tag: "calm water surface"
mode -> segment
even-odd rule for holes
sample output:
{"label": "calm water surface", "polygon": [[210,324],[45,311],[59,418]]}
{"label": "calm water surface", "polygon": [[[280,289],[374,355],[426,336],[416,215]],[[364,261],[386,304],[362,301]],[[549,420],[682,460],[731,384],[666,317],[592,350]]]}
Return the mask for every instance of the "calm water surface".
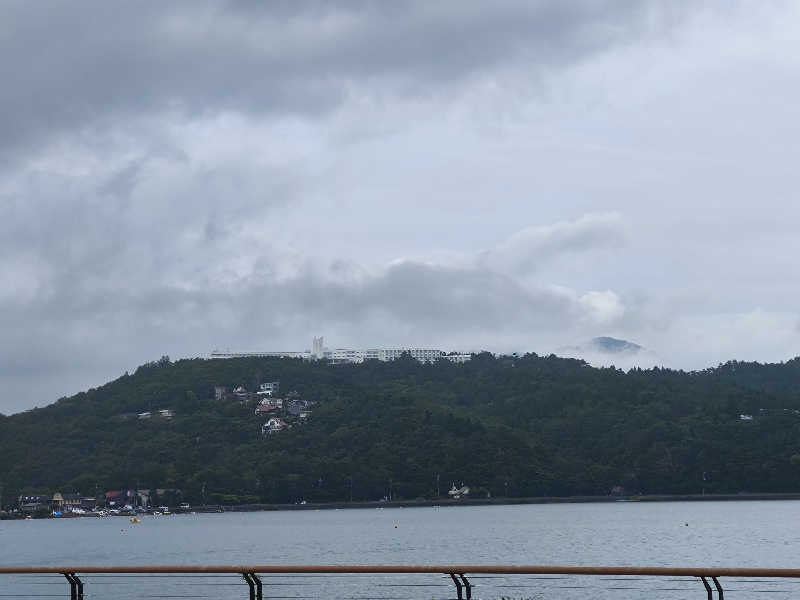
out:
{"label": "calm water surface", "polygon": [[[13,521],[0,521],[0,564],[7,566],[83,564],[109,565],[202,564],[500,564],[800,567],[800,501],[724,502],[624,503],[268,512],[145,517],[135,526],[126,518]],[[623,599],[638,598],[655,591],[654,598],[706,598],[701,583],[690,581],[643,580],[620,582],[582,578],[494,578],[476,581],[475,597],[575,598],[602,597]],[[389,577],[265,578],[265,597],[453,598],[452,585],[437,576]],[[174,580],[156,582],[143,578],[134,586],[137,597],[171,594],[182,596],[247,598],[237,579],[214,580],[216,589],[195,577],[178,587]],[[790,581],[761,583],[729,582],[725,593],[740,598],[755,595],[755,589],[767,589],[781,598],[800,593],[800,586]],[[87,597],[134,597],[131,579],[87,578]],[[39,581],[43,597],[64,592],[67,586],[53,578]],[[30,579],[4,578],[6,594],[18,590],[21,583],[30,594]]]}

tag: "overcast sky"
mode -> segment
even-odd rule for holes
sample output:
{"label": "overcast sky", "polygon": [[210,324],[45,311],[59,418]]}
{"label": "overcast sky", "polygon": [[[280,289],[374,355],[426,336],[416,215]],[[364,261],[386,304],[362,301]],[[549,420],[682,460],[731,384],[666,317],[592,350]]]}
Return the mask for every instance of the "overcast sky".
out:
{"label": "overcast sky", "polygon": [[213,350],[304,350],[318,334],[332,347],[420,345],[446,349],[548,352],[605,334],[627,339],[648,348],[642,361],[695,370],[731,359],[781,361],[800,354],[800,168],[800,4],[792,2],[554,1],[350,2],[38,2],[6,0],[0,4],[0,412],[11,413],[98,385],[162,354],[178,357],[206,356]]}

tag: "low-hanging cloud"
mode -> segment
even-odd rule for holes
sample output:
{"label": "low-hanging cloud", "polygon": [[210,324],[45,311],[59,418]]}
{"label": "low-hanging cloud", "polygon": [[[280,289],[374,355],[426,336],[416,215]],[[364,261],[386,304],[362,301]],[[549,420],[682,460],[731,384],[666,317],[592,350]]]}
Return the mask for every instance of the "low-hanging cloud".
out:
{"label": "low-hanging cloud", "polygon": [[[5,334],[0,344],[0,377],[10,381],[46,368],[52,373],[109,373],[163,352],[175,355],[200,355],[232,341],[239,347],[301,346],[315,332],[350,332],[342,341],[366,343],[442,345],[444,339],[467,350],[478,350],[482,340],[493,346],[507,339],[523,345],[547,332],[554,336],[578,323],[606,323],[616,317],[609,305],[619,300],[609,292],[599,292],[597,298],[550,286],[524,284],[508,274],[476,263],[464,267],[402,260],[371,271],[357,264],[334,261],[326,266],[302,260],[289,272],[281,259],[265,254],[252,261],[244,274],[219,269],[219,261],[208,261],[209,256],[225,247],[226,240],[217,244],[203,239],[187,242],[181,226],[159,231],[160,245],[143,230],[124,229],[121,233],[134,249],[101,235],[103,225],[92,227],[91,202],[86,213],[77,212],[71,223],[81,225],[51,244],[40,244],[29,263],[23,266],[37,284],[24,299],[14,294],[0,295],[0,324]],[[59,226],[68,216],[60,211],[41,224],[47,236],[58,237]],[[20,282],[20,273],[6,272],[5,282]],[[180,270],[170,264],[173,256],[183,257]],[[37,385],[25,379],[25,390]],[[557,253],[552,249],[547,254],[552,261]],[[575,251],[568,244],[564,252]]]}
{"label": "low-hanging cloud", "polygon": [[552,225],[527,227],[515,233],[496,247],[478,255],[478,263],[494,269],[524,274],[534,271],[540,265],[549,263],[555,258],[567,254],[574,254],[594,250],[619,247],[624,243],[624,224],[620,215],[616,213],[597,215],[585,215],[572,222],[560,222]]}

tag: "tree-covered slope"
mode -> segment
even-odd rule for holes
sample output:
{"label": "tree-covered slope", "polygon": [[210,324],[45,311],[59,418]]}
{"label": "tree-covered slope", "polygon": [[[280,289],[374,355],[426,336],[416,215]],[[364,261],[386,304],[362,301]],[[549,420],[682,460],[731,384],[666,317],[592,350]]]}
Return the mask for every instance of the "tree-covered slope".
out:
{"label": "tree-covered slope", "polygon": [[[694,374],[660,369],[623,371],[592,368],[581,361],[552,357],[495,357],[483,353],[466,364],[422,365],[410,359],[359,365],[331,365],[284,359],[183,360],[173,363],[165,359],[140,367],[135,373],[40,409],[0,418],[0,479],[7,501],[21,491],[78,491],[85,494],[121,488],[179,488],[192,503],[234,494],[244,501],[281,502],[293,501],[374,500],[390,494],[395,498],[435,497],[456,481],[496,496],[603,494],[620,485],[629,493],[760,492],[800,491],[800,411],[800,358],[782,364],[730,363]],[[261,381],[281,380],[282,395],[293,390],[314,403],[309,419],[284,417],[292,428],[264,437],[260,430],[267,417],[254,415],[255,401],[214,400],[214,386],[256,388]],[[173,419],[137,420],[135,413],[173,409]]]}

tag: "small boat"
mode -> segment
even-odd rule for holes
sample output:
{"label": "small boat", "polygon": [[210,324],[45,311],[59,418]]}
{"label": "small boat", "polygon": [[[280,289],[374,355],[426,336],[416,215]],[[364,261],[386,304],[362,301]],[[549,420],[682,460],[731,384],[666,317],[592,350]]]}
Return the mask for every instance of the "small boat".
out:
{"label": "small boat", "polygon": [[136,517],[132,517],[130,520],[130,521],[132,524],[136,524],[141,523],[141,520]]}
{"label": "small boat", "polygon": [[153,514],[153,516],[160,516],[163,514],[159,511],[154,511]]}

